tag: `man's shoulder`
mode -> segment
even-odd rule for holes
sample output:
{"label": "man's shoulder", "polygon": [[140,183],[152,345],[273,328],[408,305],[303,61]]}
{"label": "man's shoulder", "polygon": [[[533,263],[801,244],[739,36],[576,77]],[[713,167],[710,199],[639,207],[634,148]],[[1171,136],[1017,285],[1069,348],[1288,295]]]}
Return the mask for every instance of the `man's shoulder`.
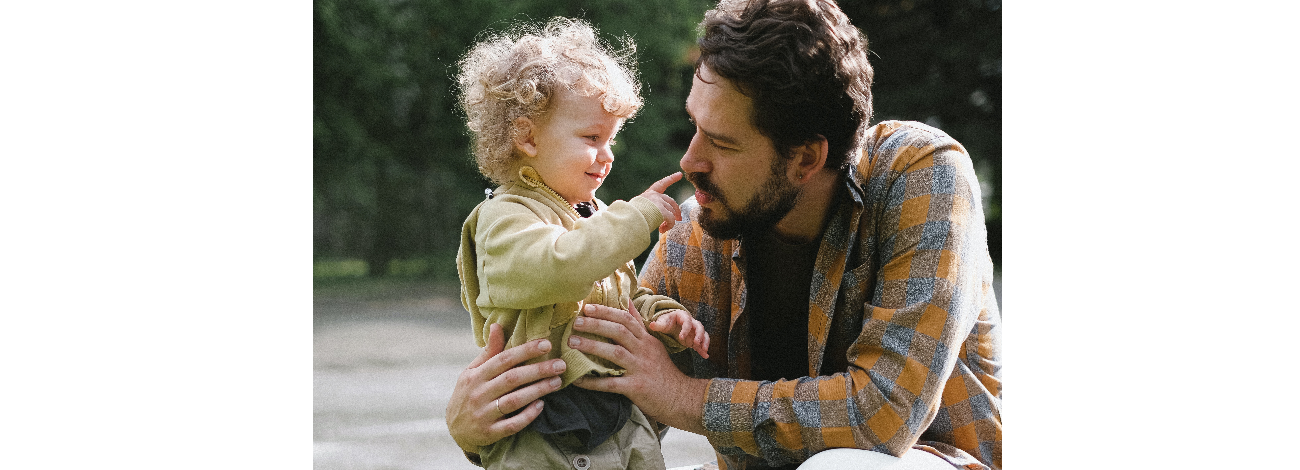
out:
{"label": "man's shoulder", "polygon": [[862,151],[856,164],[859,183],[864,183],[870,178],[883,176],[889,173],[897,174],[920,165],[927,165],[935,163],[947,164],[951,159],[959,159],[969,162],[970,158],[964,147],[949,135],[941,130],[923,123],[912,121],[884,121],[869,128],[864,136]]}
{"label": "man's shoulder", "polygon": [[902,145],[924,145],[931,142],[945,140],[953,140],[950,136],[938,128],[920,122],[891,120],[881,122],[867,129],[864,143],[868,149],[877,148],[883,150],[889,147],[894,147]]}

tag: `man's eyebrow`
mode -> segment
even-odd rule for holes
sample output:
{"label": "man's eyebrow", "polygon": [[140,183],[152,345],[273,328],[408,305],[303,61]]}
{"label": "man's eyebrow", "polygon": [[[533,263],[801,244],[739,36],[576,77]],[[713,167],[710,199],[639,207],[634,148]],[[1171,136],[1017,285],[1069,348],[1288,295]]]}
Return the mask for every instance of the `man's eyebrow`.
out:
{"label": "man's eyebrow", "polygon": [[693,123],[696,123],[696,127],[708,138],[717,142],[734,146],[739,146],[740,141],[732,137],[703,129],[699,125],[695,120],[693,115],[687,107],[686,112]]}

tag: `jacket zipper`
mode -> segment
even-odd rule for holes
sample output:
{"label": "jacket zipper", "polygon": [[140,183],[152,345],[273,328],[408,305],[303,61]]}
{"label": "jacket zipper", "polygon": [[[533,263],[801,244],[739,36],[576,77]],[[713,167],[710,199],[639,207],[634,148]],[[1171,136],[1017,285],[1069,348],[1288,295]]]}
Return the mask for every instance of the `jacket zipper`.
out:
{"label": "jacket zipper", "polygon": [[[572,215],[577,219],[583,218],[572,205],[568,204],[567,200],[565,199],[547,185],[530,177],[524,176],[538,188],[545,189],[544,193],[549,195],[557,201],[562,203],[561,205],[567,208],[570,215]],[[599,293],[598,298],[600,304],[608,303],[607,295],[603,286],[603,278],[594,283],[596,289]]]}
{"label": "jacket zipper", "polygon": [[569,213],[578,219],[582,218],[573,207],[572,205],[568,204],[566,200],[551,188],[543,183],[526,176],[537,188],[544,189],[546,194],[551,196],[563,206],[567,208]]}

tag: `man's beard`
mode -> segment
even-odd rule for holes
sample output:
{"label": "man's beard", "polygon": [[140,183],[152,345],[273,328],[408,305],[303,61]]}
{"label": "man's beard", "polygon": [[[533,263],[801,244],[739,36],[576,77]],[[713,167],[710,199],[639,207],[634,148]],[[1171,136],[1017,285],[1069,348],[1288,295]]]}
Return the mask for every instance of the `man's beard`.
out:
{"label": "man's beard", "polygon": [[[716,200],[722,207],[722,211],[701,206],[699,221],[702,228],[711,236],[717,239],[735,239],[746,233],[754,233],[769,230],[792,210],[796,203],[801,190],[783,176],[785,159],[778,158],[773,164],[769,176],[756,196],[740,210],[735,210],[717,186],[712,183],[704,173],[687,173],[687,178],[697,189],[706,193]],[[729,217],[719,214],[725,211]]]}

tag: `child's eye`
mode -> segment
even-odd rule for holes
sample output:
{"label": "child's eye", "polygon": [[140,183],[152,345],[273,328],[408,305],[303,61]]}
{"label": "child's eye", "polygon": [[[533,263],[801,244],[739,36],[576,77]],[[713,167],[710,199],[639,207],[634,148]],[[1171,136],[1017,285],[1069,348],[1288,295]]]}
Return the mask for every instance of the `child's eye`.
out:
{"label": "child's eye", "polygon": [[597,142],[600,136],[596,135],[588,135],[590,136],[585,136],[583,137],[590,140],[593,142]]}

